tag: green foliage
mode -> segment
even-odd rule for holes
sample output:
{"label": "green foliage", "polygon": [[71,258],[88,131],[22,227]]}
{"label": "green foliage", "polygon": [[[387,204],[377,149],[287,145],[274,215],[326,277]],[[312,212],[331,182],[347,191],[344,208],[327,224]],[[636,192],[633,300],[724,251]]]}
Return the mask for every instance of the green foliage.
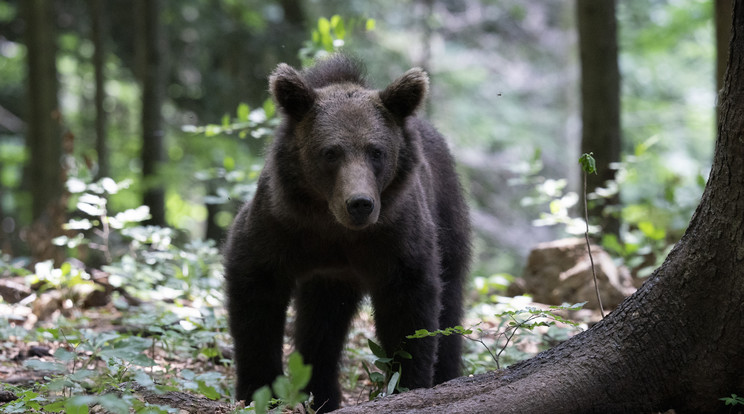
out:
{"label": "green foliage", "polygon": [[473,276],[473,286],[479,298],[478,302],[497,302],[498,296],[494,293],[504,293],[515,279],[513,275],[505,273],[496,273],[487,277],[481,276]]}
{"label": "green foliage", "polygon": [[[541,309],[530,307],[518,310],[512,310],[504,311],[495,315],[501,322],[497,330],[487,330],[475,326],[468,328],[458,326],[432,331],[424,329],[417,330],[413,335],[408,335],[407,338],[414,339],[440,335],[448,336],[453,334],[460,335],[469,340],[481,344],[491,357],[497,369],[501,368],[500,358],[510,344],[516,340],[516,335],[521,331],[532,331],[539,327],[554,327],[559,324],[577,329],[580,324],[560,316],[556,311],[573,311],[580,310],[586,302],[571,305],[551,306],[547,309]],[[494,337],[501,341],[501,347],[495,354],[483,339],[488,336]],[[473,337],[472,334],[478,332],[478,337]]]}
{"label": "green foliage", "polygon": [[591,152],[587,154],[587,153],[581,155],[579,159],[579,163],[581,166],[583,171],[588,174],[593,174],[591,173],[597,174],[596,166],[596,162],[592,155],[594,154]]}
{"label": "green foliage", "polygon": [[[25,203],[24,195],[18,192],[22,182],[22,169],[24,164],[27,160],[27,155],[22,143],[22,139],[12,137],[0,139],[0,186],[3,190],[0,196],[0,211],[8,212],[20,210]],[[20,218],[24,221],[31,219],[27,214]]]}
{"label": "green foliage", "polygon": [[[312,372],[312,366],[304,364],[301,354],[295,351],[289,355],[287,371],[287,375],[281,375],[276,378],[270,387],[264,386],[255,391],[252,397],[254,409],[257,414],[267,413],[270,407],[285,408],[292,409],[299,404],[304,404],[307,411],[312,412],[309,406],[312,402],[309,397],[303,390],[310,381]],[[272,399],[272,389],[274,394],[278,399]]]}
{"label": "green foliage", "polygon": [[59,347],[54,353],[54,361],[31,359],[24,361],[25,367],[46,372],[46,381],[34,390],[19,388],[18,399],[0,407],[5,412],[28,412],[29,410],[51,412],[80,412],[87,413],[89,406],[97,405],[110,412],[116,413],[141,412],[170,412],[163,407],[151,406],[133,397],[132,390],[122,385],[130,381],[154,390],[164,391],[170,388],[155,385],[146,369],[155,365],[154,361],[144,354],[153,347],[153,340],[115,332],[100,332],[89,329],[48,328],[43,330],[43,335],[49,339],[64,341],[69,348]]}
{"label": "green foliage", "polygon": [[[589,226],[588,233],[601,235],[602,246],[640,277],[648,276],[653,269],[657,268],[672,246],[683,234],[705,184],[705,179],[699,176],[694,183],[684,184],[685,178],[670,171],[659,154],[652,150],[658,146],[658,138],[652,138],[636,146],[635,155],[626,155],[623,162],[611,166],[617,170],[616,181],[606,182],[606,187],[597,189],[585,197],[589,204],[604,204],[605,200],[620,191],[622,206],[605,206],[605,214],[619,214],[622,218],[619,238],[612,234],[600,234],[600,228],[591,224],[593,218],[588,216]],[[564,179],[552,179],[541,176],[542,163],[534,157],[530,162],[534,167],[525,170],[516,183],[531,185],[533,194],[522,199],[521,204],[526,207],[547,205],[547,211],[539,212],[539,218],[532,223],[537,226],[561,226],[568,235],[579,235],[586,231],[586,218],[573,217],[571,210],[580,199],[576,193],[566,191],[568,181]],[[652,178],[665,180],[664,189],[656,190],[649,186],[647,192],[640,193],[638,186],[645,187],[654,181],[646,174],[653,174],[649,169],[649,164],[653,164],[652,170],[661,175]],[[591,153],[582,155],[579,162],[588,173],[597,169]]]}
{"label": "green foliage", "polygon": [[[74,322],[60,316],[55,327],[41,328],[22,334],[6,322],[0,325],[0,336],[33,339],[63,344],[54,351],[52,360],[30,359],[24,361],[25,368],[47,372],[47,381],[31,390],[23,389],[18,400],[0,407],[5,412],[23,412],[42,409],[49,412],[87,412],[95,404],[113,413],[142,412],[172,412],[171,408],[154,406],[141,402],[125,384],[135,384],[157,392],[179,389],[192,391],[211,399],[219,399],[230,393],[224,374],[217,372],[196,373],[188,369],[177,371],[168,364],[160,365],[166,371],[157,375],[153,369],[158,350],[166,351],[171,357],[219,359],[218,341],[226,335],[225,318],[214,311],[222,302],[221,266],[218,251],[213,242],[191,241],[180,247],[174,241],[175,233],[172,229],[138,225],[146,216],[146,208],[136,208],[116,214],[109,214],[107,197],[126,187],[126,183],[117,183],[107,177],[92,184],[74,177],[66,183],[78,216],[64,225],[69,234],[57,239],[57,243],[68,247],[71,256],[78,254],[83,246],[106,253],[105,269],[110,284],[133,297],[171,301],[174,307],[160,302],[131,309],[127,301],[114,295],[114,304],[126,313],[120,322],[132,329],[132,333],[81,328],[79,319]],[[91,274],[70,260],[57,267],[50,261],[37,263],[29,275],[4,255],[0,263],[6,273],[25,274],[26,282],[39,287],[41,291],[54,289],[64,292],[63,296],[77,301],[83,293],[102,288],[94,282]],[[202,304],[194,306],[193,299]]]}
{"label": "green foliage", "polygon": [[272,387],[275,394],[287,405],[291,407],[308,399],[308,396],[301,391],[307,386],[311,378],[312,367],[304,364],[302,357],[299,353],[295,352],[289,355],[288,366],[288,376],[280,376],[273,382]]}
{"label": "green foliage", "polygon": [[[543,165],[541,158],[543,153],[539,150],[535,150],[530,159],[523,164],[518,172],[521,176],[511,181],[511,185],[526,185],[532,193],[522,198],[519,205],[523,208],[532,208],[547,205],[549,210],[544,212],[544,208],[538,213],[539,217],[531,223],[535,226],[561,226],[565,232],[571,235],[581,234],[585,231],[586,223],[582,218],[572,217],[571,210],[579,201],[578,193],[566,191],[568,180],[564,178],[557,179],[553,178],[548,178],[542,175]],[[597,231],[597,227],[590,227],[592,232]]]}
{"label": "green foliage", "polygon": [[336,14],[331,17],[330,20],[324,17],[320,17],[317,22],[317,27],[313,29],[311,39],[305,42],[305,46],[301,49],[299,54],[304,66],[308,66],[317,58],[340,50],[346,45],[349,40],[349,34],[355,31],[370,31],[374,30],[376,24],[374,19],[352,18],[344,20],[344,18]]}
{"label": "green foliage", "polygon": [[730,397],[719,398],[719,400],[724,401],[725,405],[729,406],[744,405],[744,398],[732,393]]}
{"label": "green foliage", "polygon": [[373,354],[376,358],[373,364],[382,372],[371,371],[369,366],[363,362],[363,367],[369,378],[372,383],[372,387],[369,393],[369,400],[390,395],[396,392],[403,392],[408,390],[400,385],[401,376],[403,374],[399,359],[412,359],[411,355],[401,349],[395,351],[393,355],[389,356],[381,346],[368,338],[368,345]]}
{"label": "green foliage", "polygon": [[271,135],[278,122],[275,107],[272,100],[268,99],[264,103],[262,107],[251,110],[248,104],[244,103],[240,103],[237,108],[235,118],[225,113],[221,120],[221,124],[208,124],[204,126],[184,125],[181,130],[188,133],[202,134],[206,137],[213,137],[222,134],[230,134],[237,133],[239,138],[244,139],[249,136],[255,139],[263,139]]}

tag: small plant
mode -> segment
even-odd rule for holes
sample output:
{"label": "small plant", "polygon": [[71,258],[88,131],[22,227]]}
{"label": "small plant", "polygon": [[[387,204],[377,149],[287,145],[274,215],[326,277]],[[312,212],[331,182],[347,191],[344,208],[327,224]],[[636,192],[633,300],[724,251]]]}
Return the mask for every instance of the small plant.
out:
{"label": "small plant", "polygon": [[[475,326],[468,329],[461,326],[449,327],[443,330],[429,331],[424,329],[418,330],[412,335],[406,337],[412,339],[440,335],[448,336],[454,334],[460,335],[471,341],[479,343],[487,350],[496,364],[497,369],[501,369],[500,358],[520,330],[531,331],[538,327],[551,327],[559,323],[573,327],[578,327],[579,323],[566,319],[555,313],[555,311],[566,310],[573,311],[580,310],[586,302],[571,305],[553,306],[546,310],[530,307],[524,309],[504,312],[494,315],[502,320],[502,324],[497,331],[484,330]],[[487,336],[492,336],[503,339],[503,345],[495,354],[489,346],[482,339]],[[478,332],[480,337],[476,338],[471,336],[474,332]]]}
{"label": "small plant", "polygon": [[368,338],[368,346],[377,359],[374,361],[374,365],[383,372],[375,372],[370,370],[366,363],[363,362],[363,367],[373,385],[372,389],[369,394],[369,399],[372,400],[376,398],[391,395],[395,392],[403,392],[408,390],[400,385],[400,381],[402,373],[402,368],[397,359],[412,359],[411,354],[400,349],[395,352],[392,356],[388,356],[384,349],[381,346]]}
{"label": "small plant", "polygon": [[590,153],[582,155],[579,159],[579,163],[582,167],[583,175],[584,211],[584,216],[586,227],[584,234],[590,261],[594,284],[599,307],[603,319],[605,316],[598,284],[589,238],[588,210],[587,201],[587,174],[597,174],[595,159],[592,157],[593,153]]}
{"label": "small plant", "polygon": [[719,398],[719,400],[724,401],[725,405],[729,406],[744,405],[744,397],[742,397],[732,393],[730,397]]}
{"label": "small plant", "polygon": [[86,245],[93,249],[101,252],[104,256],[106,264],[113,261],[112,250],[110,243],[113,231],[122,230],[133,225],[138,224],[150,217],[148,206],[142,206],[109,216],[108,203],[108,197],[130,186],[130,181],[125,180],[119,183],[108,177],[99,180],[93,183],[88,183],[76,177],[69,178],[66,184],[68,192],[76,197],[76,210],[82,218],[73,218],[63,225],[63,229],[71,233],[77,233],[73,236],[64,235],[54,239],[53,243],[59,246],[65,246],[72,251],[82,245]]}
{"label": "small plant", "polygon": [[[255,391],[252,396],[255,413],[259,414],[263,414],[267,413],[270,407],[286,407],[292,409],[299,404],[305,403],[305,410],[312,413],[313,411],[309,407],[312,401],[308,395],[302,391],[310,381],[312,372],[312,366],[304,364],[302,357],[298,352],[293,352],[289,357],[287,371],[287,375],[278,376],[274,381],[271,386],[264,386]],[[279,399],[272,399],[272,389],[274,394]]]}

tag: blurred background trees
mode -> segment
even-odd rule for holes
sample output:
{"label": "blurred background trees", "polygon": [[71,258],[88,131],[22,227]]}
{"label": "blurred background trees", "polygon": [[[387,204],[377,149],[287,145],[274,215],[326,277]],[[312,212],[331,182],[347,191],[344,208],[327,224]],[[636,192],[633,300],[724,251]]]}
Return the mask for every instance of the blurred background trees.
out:
{"label": "blurred background trees", "polygon": [[[600,174],[590,186],[595,235],[614,254],[641,274],[679,237],[700,197],[712,156],[716,94],[716,12],[726,2],[694,0],[620,0],[604,15],[581,13],[594,2],[491,0],[440,0],[382,1],[204,0],[110,2],[101,0],[17,1],[0,2],[0,250],[14,256],[45,255],[28,249],[45,231],[30,231],[49,205],[71,203],[65,196],[65,177],[131,179],[130,187],[110,196],[109,208],[116,212],[148,204],[153,223],[177,228],[184,237],[221,239],[239,203],[250,196],[268,135],[260,117],[271,114],[265,77],[280,61],[299,66],[314,50],[312,35],[321,17],[343,16],[336,45],[366,61],[372,85],[381,86],[412,65],[423,66],[432,76],[431,95],[425,114],[450,140],[471,197],[479,257],[473,271],[478,274],[518,273],[530,248],[537,242],[553,239],[582,228],[571,214],[579,199],[581,185],[577,160],[581,152],[611,150],[613,155],[598,157]],[[619,71],[607,83],[590,84],[590,73],[606,74],[614,66]],[[586,67],[582,55],[605,56],[604,66]],[[231,124],[243,121],[260,127],[229,133]],[[597,113],[594,124],[587,120],[587,109]],[[581,30],[582,24],[594,24],[588,33]],[[214,125],[194,133],[197,126]]]}

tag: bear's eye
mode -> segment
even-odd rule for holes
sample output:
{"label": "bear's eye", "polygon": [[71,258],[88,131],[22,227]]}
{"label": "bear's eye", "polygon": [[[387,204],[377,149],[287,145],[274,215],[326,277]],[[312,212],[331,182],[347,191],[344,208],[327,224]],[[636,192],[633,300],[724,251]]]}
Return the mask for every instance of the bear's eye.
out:
{"label": "bear's eye", "polygon": [[384,154],[382,150],[378,148],[370,148],[368,152],[370,157],[373,161],[380,161],[383,157]]}
{"label": "bear's eye", "polygon": [[326,162],[331,162],[335,161],[339,158],[341,153],[339,149],[335,147],[330,147],[322,150],[321,155]]}

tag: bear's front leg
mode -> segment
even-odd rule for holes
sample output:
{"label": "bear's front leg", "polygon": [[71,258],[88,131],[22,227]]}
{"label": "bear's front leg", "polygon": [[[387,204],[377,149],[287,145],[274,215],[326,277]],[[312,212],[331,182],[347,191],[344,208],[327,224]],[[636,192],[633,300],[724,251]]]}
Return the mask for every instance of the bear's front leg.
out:
{"label": "bear's front leg", "polygon": [[318,413],[332,411],[338,408],[341,398],[341,391],[338,384],[339,364],[348,330],[361,298],[361,293],[355,285],[341,280],[318,278],[306,281],[298,286],[294,305],[296,309],[295,334],[295,343],[306,363],[312,365],[312,377],[306,389],[314,395],[314,407]]}
{"label": "bear's front leg", "polygon": [[441,288],[436,264],[426,263],[417,267],[400,267],[386,284],[372,293],[377,337],[388,356],[392,356],[397,350],[401,349],[411,354],[413,359],[395,358],[402,366],[400,385],[408,389],[432,387],[433,383],[434,367],[436,359],[438,337],[429,337],[418,339],[407,339],[406,335],[412,335],[417,329],[425,329],[431,331],[438,329],[438,318],[441,307],[440,300]]}
{"label": "bear's front leg", "polygon": [[278,283],[270,271],[249,270],[227,263],[226,274],[229,324],[234,343],[234,355],[233,360],[236,367],[237,379],[235,396],[236,400],[244,400],[249,403],[254,392],[260,387],[271,384],[277,376],[282,374],[282,350],[284,326],[290,294],[289,288]]}

